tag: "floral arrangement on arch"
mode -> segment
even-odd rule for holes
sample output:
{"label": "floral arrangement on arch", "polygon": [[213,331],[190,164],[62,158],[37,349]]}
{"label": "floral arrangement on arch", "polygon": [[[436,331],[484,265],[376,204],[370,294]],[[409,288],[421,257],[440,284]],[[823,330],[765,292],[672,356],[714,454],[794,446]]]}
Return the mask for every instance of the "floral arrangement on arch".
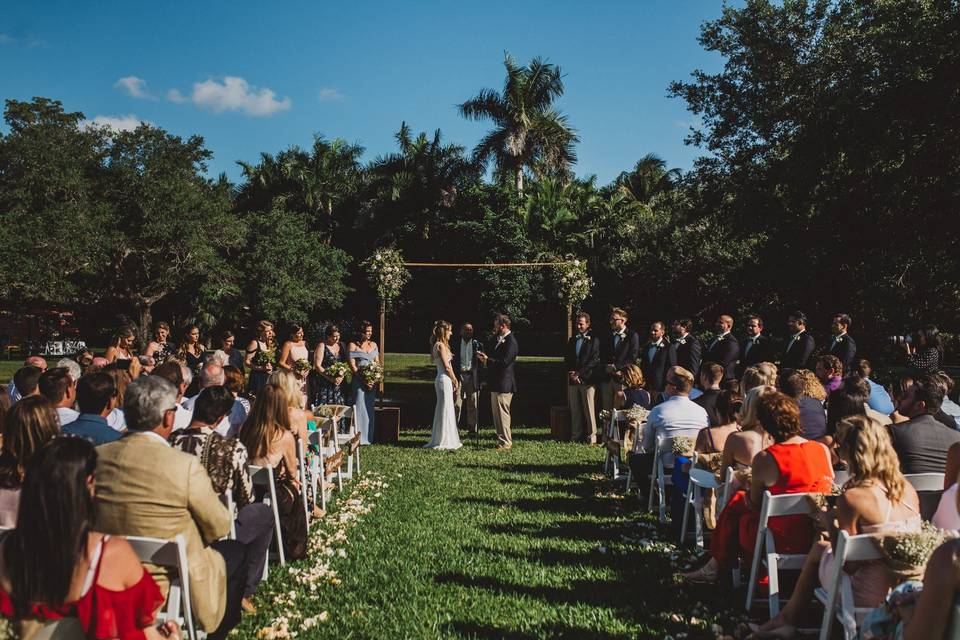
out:
{"label": "floral arrangement on arch", "polygon": [[558,277],[557,294],[562,302],[576,308],[587,298],[593,285],[593,281],[588,274],[586,261],[575,257],[568,257],[567,261],[557,266]]}
{"label": "floral arrangement on arch", "polygon": [[385,306],[389,308],[394,300],[398,298],[403,287],[410,280],[410,274],[404,265],[404,260],[400,251],[395,248],[382,248],[377,250],[368,258],[361,263],[366,273],[370,283],[377,293],[378,297]]}

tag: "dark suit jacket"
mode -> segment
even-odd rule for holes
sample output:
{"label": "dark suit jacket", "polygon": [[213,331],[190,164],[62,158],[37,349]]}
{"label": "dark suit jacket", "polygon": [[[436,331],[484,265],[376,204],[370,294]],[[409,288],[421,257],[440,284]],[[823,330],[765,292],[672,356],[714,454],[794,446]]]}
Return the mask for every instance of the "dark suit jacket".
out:
{"label": "dark suit jacket", "polygon": [[[453,352],[452,367],[457,380],[462,382],[461,359],[460,350],[462,343],[462,339],[458,338],[451,346],[451,351]],[[472,371],[479,374],[480,365],[477,353],[484,350],[479,340],[472,339],[473,353],[473,357],[471,365]]]}
{"label": "dark suit jacket", "polygon": [[738,376],[742,376],[743,371],[747,368],[762,362],[773,362],[776,358],[772,346],[772,341],[766,336],[761,334],[757,339],[755,344],[750,345],[750,339],[746,338],[740,345],[740,349],[741,353],[739,365],[737,369]]}
{"label": "dark suit jacket", "polygon": [[839,342],[835,342],[831,337],[831,346],[829,354],[837,357],[842,363],[844,376],[849,375],[853,364],[856,358],[857,350],[855,341],[847,333]]}
{"label": "dark suit jacket", "polygon": [[788,337],[788,344],[781,358],[780,364],[780,368],[790,370],[805,368],[810,368],[809,363],[810,358],[815,348],[815,342],[812,336],[807,331],[803,331],[800,335],[797,341],[791,341]]}
{"label": "dark suit jacket", "polygon": [[693,374],[696,380],[698,376],[702,357],[702,346],[699,340],[691,334],[687,334],[682,345],[676,339],[670,344],[668,357],[669,367],[678,366],[685,368]]}
{"label": "dark suit jacket", "polygon": [[566,372],[575,371],[583,384],[588,385],[594,384],[599,380],[602,369],[600,361],[600,345],[595,336],[588,332],[587,339],[583,342],[579,356],[576,352],[576,336],[571,337],[567,344],[565,355]]}
{"label": "dark suit jacket", "polygon": [[720,419],[716,412],[716,403],[720,394],[720,390],[714,389],[707,389],[702,394],[692,401],[703,408],[707,413],[710,422],[709,423],[711,427],[720,425]]}
{"label": "dark suit jacket", "polygon": [[[637,364],[639,348],[639,335],[633,330],[626,328],[624,337],[615,348],[614,346],[613,333],[608,330],[604,331],[600,340],[600,359],[603,370],[609,364],[613,364],[617,371],[621,371],[628,365]],[[603,372],[603,380],[610,380],[611,376]]]}
{"label": "dark suit jacket", "polygon": [[491,392],[504,393],[515,393],[517,389],[514,367],[519,351],[517,340],[512,332],[506,336],[503,342],[498,344],[496,337],[486,351],[488,358],[486,365],[486,383]]}
{"label": "dark suit jacket", "polygon": [[649,343],[645,344],[640,350],[640,355],[641,367],[647,386],[647,390],[658,391],[663,391],[664,387],[666,374],[669,367],[669,344],[664,340],[662,344],[656,349],[652,359],[649,356]]}
{"label": "dark suit jacket", "polygon": [[731,333],[726,335],[723,339],[712,344],[712,348],[708,348],[704,356],[704,361],[708,361],[715,362],[724,367],[724,380],[733,379],[736,375],[735,370],[736,364],[740,354],[740,347],[739,343],[734,335]]}

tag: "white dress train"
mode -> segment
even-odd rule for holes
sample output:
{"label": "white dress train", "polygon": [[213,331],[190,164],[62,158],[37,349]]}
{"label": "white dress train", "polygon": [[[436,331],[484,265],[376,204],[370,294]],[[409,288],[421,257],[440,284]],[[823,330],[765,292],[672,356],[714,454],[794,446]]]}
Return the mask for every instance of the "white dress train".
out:
{"label": "white dress train", "polygon": [[452,382],[446,373],[444,364],[435,349],[432,356],[437,372],[434,382],[437,398],[432,428],[432,436],[430,442],[424,447],[439,449],[459,449],[462,445],[459,436],[454,405],[454,394]]}

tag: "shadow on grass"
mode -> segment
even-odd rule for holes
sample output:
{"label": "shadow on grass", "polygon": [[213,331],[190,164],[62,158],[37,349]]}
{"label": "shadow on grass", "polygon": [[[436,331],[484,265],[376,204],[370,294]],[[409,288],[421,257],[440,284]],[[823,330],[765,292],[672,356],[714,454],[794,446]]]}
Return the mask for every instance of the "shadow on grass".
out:
{"label": "shadow on grass", "polygon": [[591,509],[590,505],[584,504],[582,497],[574,495],[573,497],[556,497],[540,499],[528,499],[500,500],[488,498],[475,498],[471,497],[457,498],[456,501],[469,504],[482,505],[494,508],[505,506],[512,507],[528,513],[541,512],[549,512],[570,515],[576,515],[593,513],[594,509]]}
{"label": "shadow on grass", "polygon": [[591,638],[602,640],[611,640],[625,637],[622,635],[618,635],[592,629],[577,628],[558,624],[540,625],[530,632],[524,632],[491,625],[485,625],[467,621],[452,621],[451,626],[458,635],[470,638],[482,638],[510,640],[530,640],[548,638],[576,639]]}
{"label": "shadow on grass", "polygon": [[[483,576],[471,576],[460,573],[444,573],[436,576],[435,581],[440,584],[452,584],[471,589],[482,589],[492,591],[498,594],[514,595],[543,601],[553,605],[565,605],[586,604],[602,608],[616,608],[610,597],[624,584],[618,581],[592,579],[571,581],[568,588],[559,588],[540,585],[536,586],[518,584],[496,578]],[[629,599],[623,598],[624,603]]]}

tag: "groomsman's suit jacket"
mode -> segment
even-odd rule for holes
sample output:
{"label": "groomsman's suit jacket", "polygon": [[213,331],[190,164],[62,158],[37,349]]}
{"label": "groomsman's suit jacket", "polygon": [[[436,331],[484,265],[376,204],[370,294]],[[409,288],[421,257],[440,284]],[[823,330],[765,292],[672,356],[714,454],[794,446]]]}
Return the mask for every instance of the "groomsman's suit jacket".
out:
{"label": "groomsman's suit jacket", "polygon": [[683,339],[676,339],[669,345],[668,364],[668,368],[674,366],[679,366],[691,372],[696,380],[699,373],[702,357],[702,346],[699,340],[693,335],[688,333]]}
{"label": "groomsman's suit jacket", "polygon": [[843,365],[843,372],[844,376],[848,375],[856,359],[857,349],[855,341],[846,333],[838,340],[832,338],[829,354],[837,357]]}
{"label": "groomsman's suit jacket", "polygon": [[602,380],[609,381],[613,377],[605,373],[606,365],[613,364],[617,371],[622,371],[627,365],[636,364],[638,357],[640,340],[638,333],[628,328],[624,328],[625,335],[620,339],[618,344],[614,347],[614,336],[612,331],[605,331],[599,345],[600,351],[600,357],[603,371]]}
{"label": "groomsman's suit jacket", "polygon": [[780,368],[792,370],[804,368],[810,368],[809,361],[815,349],[815,341],[808,331],[803,331],[796,340],[789,338],[783,356],[781,357]]}
{"label": "groomsman's suit jacket", "polygon": [[772,341],[766,336],[761,334],[754,339],[747,337],[740,343],[741,349],[741,355],[738,370],[738,375],[742,376],[743,371],[747,368],[762,362],[774,362],[776,356],[773,350]]}
{"label": "groomsman's suit jacket", "polygon": [[491,392],[500,393],[515,393],[517,389],[514,367],[519,351],[517,340],[511,331],[503,340],[493,338],[490,348],[486,351],[488,358],[486,365],[486,384]]}
{"label": "groomsman's suit jacket", "polygon": [[[451,347],[453,357],[452,361],[452,365],[456,379],[462,383],[462,377],[461,364],[462,366],[461,353],[462,339],[458,338]],[[474,380],[479,384],[479,374],[481,365],[477,356],[478,352],[483,352],[483,346],[479,340],[471,339],[473,354],[471,368],[475,375]]]}
{"label": "groomsman's suit jacket", "polygon": [[591,332],[587,332],[582,343],[579,355],[575,352],[578,339],[577,334],[570,338],[566,347],[565,358],[566,371],[576,371],[583,385],[591,385],[598,382],[602,373],[602,366],[600,360],[600,347],[599,342]]}
{"label": "groomsman's suit jacket", "polygon": [[735,378],[735,367],[740,355],[740,346],[738,340],[732,333],[728,333],[721,339],[714,338],[708,345],[709,346],[704,356],[704,361],[714,362],[724,367],[724,381]]}
{"label": "groomsman's suit jacket", "polygon": [[654,350],[650,348],[654,346],[650,343],[645,344],[641,349],[640,355],[641,367],[648,390],[657,391],[663,391],[665,383],[666,374],[669,367],[669,344],[664,337],[658,344]]}

